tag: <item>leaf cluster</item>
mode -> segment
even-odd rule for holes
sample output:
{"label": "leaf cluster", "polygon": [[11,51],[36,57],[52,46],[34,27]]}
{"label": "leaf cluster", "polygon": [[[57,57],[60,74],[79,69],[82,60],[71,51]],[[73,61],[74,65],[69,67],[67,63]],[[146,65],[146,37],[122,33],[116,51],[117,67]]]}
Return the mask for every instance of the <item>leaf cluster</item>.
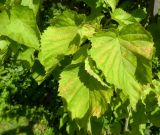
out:
{"label": "leaf cluster", "polygon": [[[50,1],[26,0],[5,0],[0,3],[0,64],[2,68],[1,81],[0,87],[4,96],[9,97],[9,92],[11,92],[12,98],[12,102],[16,103],[29,104],[17,98],[21,95],[25,97],[31,97],[30,105],[38,106],[44,102],[45,98],[41,100],[38,99],[49,89],[46,96],[50,101],[55,100],[58,105],[57,117],[59,121],[58,130],[66,129],[65,134],[91,134],[95,135],[104,134],[133,134],[150,134],[152,128],[160,126],[158,119],[160,111],[159,107],[160,103],[159,96],[159,80],[151,80],[159,77],[159,57],[158,52],[155,53],[156,48],[158,50],[159,37],[154,33],[158,31],[159,23],[156,23],[157,16],[155,4],[144,0],[137,1],[117,0],[74,0],[58,0],[54,2]],[[8,62],[19,63],[19,67],[6,68],[4,64]],[[39,95],[37,98],[34,90],[40,88],[41,85],[44,88],[37,91]],[[57,102],[60,96],[63,103],[61,108],[61,101]],[[54,84],[49,77],[54,77]],[[50,107],[56,108],[54,102]],[[152,60],[155,54],[157,59]],[[44,86],[46,81],[50,83]],[[50,93],[55,93],[50,97]],[[154,74],[152,78],[152,70]]]}

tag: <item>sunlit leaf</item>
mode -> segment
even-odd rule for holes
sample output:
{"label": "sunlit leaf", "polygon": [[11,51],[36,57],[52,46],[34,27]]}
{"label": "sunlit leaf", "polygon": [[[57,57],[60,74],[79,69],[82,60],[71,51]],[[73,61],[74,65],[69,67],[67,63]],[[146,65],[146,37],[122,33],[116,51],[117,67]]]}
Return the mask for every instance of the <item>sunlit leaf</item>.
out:
{"label": "sunlit leaf", "polygon": [[[135,73],[137,68],[137,55],[139,55],[149,60],[151,60],[153,51],[153,44],[151,36],[140,26],[138,25],[129,25],[125,27],[119,32],[112,30],[104,32],[100,32],[95,35],[91,40],[92,43],[91,56],[96,63],[98,68],[103,71],[104,75],[106,76],[106,80],[110,83],[123,90],[124,93],[129,96],[129,97],[132,107],[135,107],[135,105],[139,99],[140,99],[142,90],[141,86],[135,77]],[[144,71],[143,75],[145,75],[148,70]],[[141,61],[142,63],[143,65],[143,61]]]}
{"label": "sunlit leaf", "polygon": [[112,95],[112,90],[108,89],[108,88],[101,85],[97,80],[92,77],[80,66],[81,67],[77,67],[69,68],[67,69],[62,72],[61,77],[59,89],[59,95],[63,98],[64,104],[68,111],[70,111],[72,119],[77,118],[83,118],[89,110],[90,116],[95,116],[99,117],[105,112],[107,105],[110,101],[110,99]]}
{"label": "sunlit leaf", "polygon": [[111,16],[113,20],[117,21],[119,24],[123,26],[126,25],[130,24],[137,23],[136,19],[130,14],[124,11],[123,9],[117,8],[112,14]]}
{"label": "sunlit leaf", "polygon": [[[41,50],[39,54],[39,59],[42,65],[44,65],[46,71],[49,72],[55,68],[60,61],[64,56],[65,54],[66,56],[69,51],[69,47],[73,45],[74,44],[78,45],[79,43],[78,37],[76,37],[78,28],[75,26],[70,26],[66,27],[61,27],[63,28],[55,27],[49,27],[43,34],[41,38]],[[76,41],[77,39],[77,43]]]}
{"label": "sunlit leaf", "polygon": [[6,11],[4,11],[1,13],[0,14],[0,35],[4,35],[7,36],[13,40],[21,44],[23,44],[29,47],[32,47],[38,49],[39,45],[39,39],[38,41],[39,34],[36,23],[36,19],[31,9],[30,9],[26,7],[20,6],[16,6],[18,7],[13,7],[11,11],[9,16]]}
{"label": "sunlit leaf", "polygon": [[21,5],[26,6],[27,6],[31,9],[32,9],[35,15],[37,15],[37,11],[38,12],[41,0],[22,0],[21,3]]}
{"label": "sunlit leaf", "polygon": [[120,0],[104,0],[105,2],[109,4],[113,11],[114,11],[119,1]]}

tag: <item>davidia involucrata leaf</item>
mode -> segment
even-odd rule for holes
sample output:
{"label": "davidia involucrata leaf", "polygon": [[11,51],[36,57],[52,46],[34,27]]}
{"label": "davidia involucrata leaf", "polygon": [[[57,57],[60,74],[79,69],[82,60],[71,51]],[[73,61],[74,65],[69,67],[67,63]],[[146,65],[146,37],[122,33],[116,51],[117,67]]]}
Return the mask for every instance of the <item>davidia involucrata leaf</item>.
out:
{"label": "davidia involucrata leaf", "polygon": [[[92,45],[91,52],[91,58],[96,61],[97,66],[104,74],[106,78],[107,82],[113,84],[118,88],[122,89],[125,94],[130,97],[129,98],[131,103],[132,108],[133,106],[134,108],[137,102],[139,98],[140,100],[142,90],[141,85],[137,80],[136,78],[137,62],[141,57],[149,61],[151,60],[153,51],[153,45],[152,38],[150,35],[144,28],[137,24],[132,24],[130,25],[124,26],[122,30],[121,31],[115,30],[111,30],[100,32],[94,35],[91,39]],[[150,72],[150,70],[145,69],[141,75],[145,76],[146,72]],[[144,59],[141,59],[141,63],[138,64],[148,64],[142,60]],[[145,68],[145,66],[142,67]]]}
{"label": "davidia involucrata leaf", "polygon": [[89,31],[89,30],[93,28],[88,27],[91,25],[80,25],[85,19],[84,15],[77,15],[77,13],[69,11],[65,11],[62,15],[55,19],[56,24],[53,26],[47,28],[42,35],[41,40],[41,50],[39,54],[39,59],[41,63],[45,68],[45,70],[47,73],[51,72],[64,57],[66,55],[72,54],[76,52],[79,49],[80,45],[88,35],[89,37],[94,34],[94,30],[93,30],[89,32],[84,31],[84,29]]}
{"label": "davidia involucrata leaf", "polygon": [[39,38],[39,32],[36,23],[36,19],[34,15],[32,10],[27,7],[21,6],[15,6],[17,7],[13,7],[9,12],[11,13],[9,14],[5,11],[4,10],[1,14],[0,12],[0,35],[8,36],[8,37],[17,42],[26,46],[38,49],[39,47],[39,41],[38,36]]}
{"label": "davidia involucrata leaf", "polygon": [[72,119],[77,118],[83,118],[89,110],[89,114],[88,117],[93,116],[95,116],[100,117],[106,110],[107,105],[110,101],[110,99],[113,93],[114,92],[110,89],[101,85],[96,79],[91,76],[84,70],[84,66],[80,65],[81,66],[75,66],[66,68],[61,74],[61,79],[59,82],[59,95],[63,98],[64,104],[67,109],[71,114]]}

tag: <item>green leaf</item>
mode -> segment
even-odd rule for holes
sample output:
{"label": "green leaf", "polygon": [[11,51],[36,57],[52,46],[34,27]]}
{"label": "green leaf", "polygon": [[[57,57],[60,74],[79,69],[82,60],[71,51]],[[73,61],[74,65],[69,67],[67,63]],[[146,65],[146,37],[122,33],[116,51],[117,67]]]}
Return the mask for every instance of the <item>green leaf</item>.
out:
{"label": "green leaf", "polygon": [[4,11],[1,13],[0,14],[0,35],[4,35],[7,36],[13,40],[21,44],[23,44],[29,47],[32,47],[38,49],[39,45],[39,41],[38,38],[39,34],[38,29],[36,23],[36,19],[34,15],[32,10],[22,6],[16,6],[18,7],[13,7],[10,11],[10,15],[8,15],[6,11]]}
{"label": "green leaf", "polygon": [[66,124],[68,120],[68,116],[67,113],[64,113],[62,117],[60,117],[60,121],[59,128],[60,129]]}
{"label": "green leaf", "polygon": [[147,93],[145,94],[148,94],[144,96],[145,98],[144,102],[145,104],[145,108],[147,117],[152,124],[158,127],[160,126],[160,120],[159,122],[160,114],[160,106],[159,102],[160,104],[159,100],[160,102],[158,95],[159,97],[160,92],[159,88],[160,84],[160,82],[156,80],[153,80],[153,84],[155,88],[149,88],[147,89]]}
{"label": "green leaf", "polygon": [[139,22],[146,18],[147,14],[145,10],[140,8],[139,8],[137,9],[136,9],[131,13],[134,18]]}
{"label": "green leaf", "polygon": [[5,40],[0,40],[0,65],[4,63],[4,61],[7,56],[8,49],[10,42]]}
{"label": "green leaf", "polygon": [[95,30],[94,26],[93,26],[89,24],[85,24],[83,25],[82,25],[80,30],[79,31],[79,35],[80,35],[83,40],[84,38],[84,40],[93,36],[93,34],[97,33],[95,31]]}
{"label": "green leaf", "polygon": [[123,91],[118,91],[117,94],[117,96],[113,98],[112,102],[111,103],[111,107],[113,111],[112,114],[113,112],[114,116],[116,119],[116,120],[120,121],[119,120],[127,118],[129,114],[129,109],[128,108],[129,104],[129,100],[123,99],[125,96],[122,92]]}
{"label": "green leaf", "polygon": [[99,73],[99,76],[98,74],[98,70],[96,73],[96,68],[94,64],[93,60],[89,59],[91,58],[86,58],[85,63],[85,70],[93,77],[98,81],[102,84],[100,85],[107,86],[107,87],[109,86],[105,83]]}
{"label": "green leaf", "polygon": [[31,9],[32,9],[35,15],[37,15],[38,9],[39,11],[39,6],[41,2],[41,0],[22,0],[21,3],[21,5],[26,6],[27,6]]}
{"label": "green leaf", "polygon": [[125,47],[136,54],[137,54],[144,57],[145,58],[149,60],[153,59],[152,58],[153,52],[153,43],[154,45],[153,40],[151,34],[142,27],[141,25],[137,24],[130,24],[132,25],[128,25],[121,30],[119,34],[120,34],[120,38],[124,41]]}
{"label": "green leaf", "polygon": [[92,20],[92,22],[95,18],[96,20],[98,16],[99,17],[103,14],[101,12],[103,9],[104,0],[75,0],[78,1],[82,1],[86,3],[91,9],[91,13],[89,15],[88,19]]}
{"label": "green leaf", "polygon": [[116,21],[122,26],[128,25],[129,24],[138,23],[134,17],[128,13],[126,12],[122,9],[119,8],[115,10],[111,15],[112,19]]}
{"label": "green leaf", "polygon": [[108,89],[108,88],[103,86],[96,80],[88,74],[86,72],[83,68],[85,67],[81,66],[79,67],[72,67],[68,68],[62,72],[61,76],[61,80],[59,82],[59,95],[63,98],[64,104],[68,111],[70,111],[72,119],[77,118],[83,118],[88,112],[89,110],[89,116],[95,116],[99,117],[106,111],[107,103],[111,102],[110,101],[110,99],[113,93],[112,90]]}
{"label": "green leaf", "polygon": [[60,16],[59,16],[54,20],[55,22],[54,26],[48,27],[47,30],[45,30],[41,37],[41,50],[38,57],[42,65],[45,67],[46,75],[49,75],[64,57],[65,55],[74,53],[75,52],[76,52],[79,47],[78,45],[80,44],[80,38],[78,35],[78,31],[79,27],[77,25],[83,20],[81,15],[79,16],[78,17],[77,13],[70,11],[66,11]]}
{"label": "green leaf", "polygon": [[86,45],[81,46],[77,52],[73,55],[72,63],[70,64],[77,64],[83,62],[84,62],[88,55],[88,50],[91,46],[88,44],[84,44]]}
{"label": "green leaf", "polygon": [[144,125],[147,121],[147,117],[145,111],[145,105],[140,102],[142,101],[138,102],[137,106],[136,107],[136,111],[133,111],[132,114],[132,121],[131,126],[132,134],[134,135],[135,134],[139,134],[143,133],[143,123]]}
{"label": "green leaf", "polygon": [[111,131],[113,134],[114,135],[120,135],[120,133],[122,130],[122,129],[121,125],[119,121],[115,121],[112,125],[111,123]]}
{"label": "green leaf", "polygon": [[[41,50],[39,54],[39,59],[41,63],[45,68],[46,74],[49,74],[59,63],[64,57],[66,55],[74,54],[79,48],[81,43],[83,43],[87,38],[88,37],[92,37],[92,36],[94,33],[94,28],[91,28],[91,26],[85,25],[79,25],[83,22],[84,16],[85,15],[79,15],[76,13],[71,11],[67,11],[62,14],[62,15],[57,17],[55,20],[56,20],[56,24],[53,26],[47,28],[42,35],[41,40]],[[85,29],[86,31],[83,30]],[[91,30],[93,31],[88,31]]]}
{"label": "green leaf", "polygon": [[8,6],[12,7],[15,6],[20,5],[21,1],[22,0],[3,0],[1,1],[5,1],[5,6],[10,7]]}
{"label": "green leaf", "polygon": [[160,110],[158,106],[151,114],[150,118],[151,124],[152,122],[155,126],[160,127],[160,120],[159,122],[160,116]]}
{"label": "green leaf", "polygon": [[147,30],[151,33],[153,37],[154,45],[156,48],[156,56],[160,57],[160,41],[159,34],[156,34],[160,32],[160,20],[158,20],[158,22],[153,23],[149,25],[148,24]]}
{"label": "green leaf", "polygon": [[63,12],[64,13],[54,19],[53,20],[53,25],[58,27],[59,25],[59,27],[68,26],[77,26],[81,24],[86,18],[87,17],[83,14],[81,14],[77,15],[77,13],[73,11],[69,10],[67,10]]}
{"label": "green leaf", "polygon": [[35,60],[34,65],[32,67],[32,76],[37,83],[40,84],[46,79],[45,72],[45,70],[41,63],[37,60]]}
{"label": "green leaf", "polygon": [[79,1],[83,1],[87,4],[89,5],[87,6],[91,6],[90,7],[95,9],[101,7],[104,1],[105,0],[93,0],[95,1],[91,0],[76,0]]}
{"label": "green leaf", "polygon": [[92,135],[105,135],[106,131],[106,129],[104,129],[104,122],[103,117],[102,117],[98,119],[96,117],[92,117],[91,120],[91,127],[92,131],[91,129]]}
{"label": "green leaf", "polygon": [[[106,78],[107,82],[108,82],[123,90],[124,93],[129,96],[132,108],[133,106],[134,108],[138,100],[141,96],[141,92],[142,92],[141,86],[138,82],[135,77],[135,73],[137,68],[137,55],[139,55],[146,58],[146,59],[151,60],[152,56],[153,48],[153,44],[151,36],[139,25],[138,25],[132,24],[134,25],[130,25],[126,26],[119,32],[112,30],[104,32],[100,32],[96,34],[93,38],[91,38],[92,45],[91,52],[91,58],[96,61],[97,66],[104,74]],[[146,75],[145,71],[144,70],[142,76]],[[142,63],[143,65],[143,61],[141,61]]]}
{"label": "green leaf", "polygon": [[120,0],[104,0],[108,5],[109,3],[109,5],[112,9],[112,11],[114,11],[119,1]]}
{"label": "green leaf", "polygon": [[67,124],[66,130],[69,135],[75,135],[76,131],[78,132],[79,130],[79,128],[76,122],[74,121],[69,121]]}
{"label": "green leaf", "polygon": [[[141,56],[137,55],[137,67],[135,75],[137,80],[141,83],[143,84],[147,84],[149,81],[151,84],[152,80],[152,61],[145,58]],[[144,74],[145,71],[145,76]]]}
{"label": "green leaf", "polygon": [[23,47],[19,52],[17,58],[17,60],[20,60],[24,62],[25,65],[26,63],[26,66],[30,68],[31,67],[33,66],[34,62],[34,53],[35,49],[26,47]]}
{"label": "green leaf", "polygon": [[78,27],[74,26],[69,26],[67,27],[48,27],[44,32],[42,35],[41,40],[41,50],[38,56],[41,63],[45,68],[46,71],[48,72],[52,71],[63,58],[69,52],[70,48],[71,45],[72,47],[74,43],[75,44],[75,48],[79,43],[78,37],[76,37],[78,29]]}
{"label": "green leaf", "polygon": [[150,87],[146,88],[145,92],[146,90],[146,94],[144,96],[145,98],[147,94],[148,96],[149,92],[153,91],[151,92],[155,92],[153,93],[157,96],[155,96],[158,102],[158,106],[160,106],[160,81],[158,80],[152,80],[153,89],[152,87]]}

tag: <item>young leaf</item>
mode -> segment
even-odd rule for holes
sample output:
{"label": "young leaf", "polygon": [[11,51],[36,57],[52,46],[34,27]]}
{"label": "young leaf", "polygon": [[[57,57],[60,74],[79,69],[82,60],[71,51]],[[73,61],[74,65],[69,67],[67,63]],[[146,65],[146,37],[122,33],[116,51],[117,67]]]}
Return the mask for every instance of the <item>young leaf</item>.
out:
{"label": "young leaf", "polygon": [[[123,90],[124,93],[129,96],[130,101],[133,108],[136,104],[141,95],[142,90],[140,85],[137,81],[135,77],[135,73],[137,68],[137,54],[150,60],[152,59],[153,44],[151,36],[139,25],[132,24],[134,25],[129,25],[125,27],[119,32],[111,30],[111,31],[97,33],[93,38],[91,38],[92,45],[91,52],[91,57],[96,63],[98,68],[103,71],[104,75],[106,76],[106,80],[110,83]],[[147,74],[143,70],[143,75]]]}
{"label": "young leaf", "polygon": [[26,7],[20,6],[15,6],[17,7],[13,7],[10,11],[10,15],[8,15],[6,11],[4,11],[1,13],[0,14],[0,35],[4,35],[7,36],[13,40],[21,44],[23,44],[29,47],[35,48],[38,49],[39,47],[39,42],[38,38],[39,34],[36,23],[36,19],[34,15],[32,10]]}
{"label": "young leaf", "polygon": [[61,80],[59,82],[59,95],[63,98],[64,104],[68,111],[70,111],[72,119],[77,118],[83,118],[88,111],[89,111],[89,113],[88,117],[91,116],[95,116],[99,117],[105,112],[107,105],[110,101],[110,99],[113,93],[112,94],[112,90],[108,89],[108,88],[101,85],[97,80],[92,77],[85,71],[83,66],[79,66],[81,67],[73,67],[68,68],[62,72],[61,76]]}

